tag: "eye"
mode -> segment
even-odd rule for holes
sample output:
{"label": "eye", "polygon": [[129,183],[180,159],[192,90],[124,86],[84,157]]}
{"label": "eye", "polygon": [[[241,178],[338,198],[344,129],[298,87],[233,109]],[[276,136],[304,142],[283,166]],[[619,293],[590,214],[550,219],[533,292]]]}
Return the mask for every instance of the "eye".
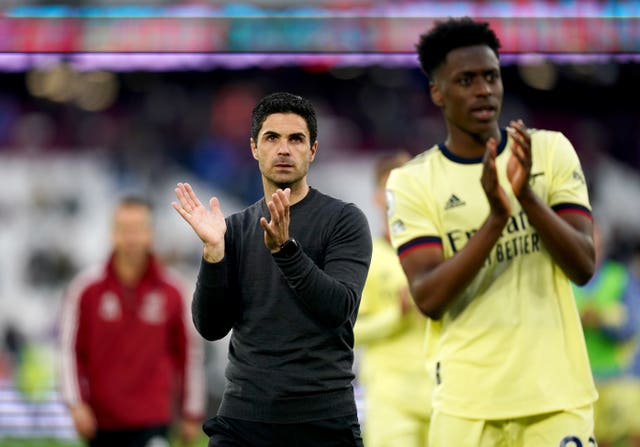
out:
{"label": "eye", "polygon": [[294,142],[299,143],[303,141],[303,138],[301,136],[297,135],[290,137],[290,141]]}
{"label": "eye", "polygon": [[467,75],[466,75],[459,77],[458,83],[462,86],[470,86],[472,81],[472,80],[471,76]]}
{"label": "eye", "polygon": [[497,81],[499,78],[499,74],[496,72],[491,72],[487,74],[486,74],[485,78],[487,81],[492,83]]}

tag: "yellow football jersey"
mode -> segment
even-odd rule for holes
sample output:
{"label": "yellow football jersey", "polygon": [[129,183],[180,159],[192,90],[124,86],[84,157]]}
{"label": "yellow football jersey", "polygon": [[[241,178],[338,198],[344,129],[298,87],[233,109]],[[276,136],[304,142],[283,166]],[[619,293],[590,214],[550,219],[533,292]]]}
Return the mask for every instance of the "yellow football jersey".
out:
{"label": "yellow football jersey", "polygon": [[[424,344],[427,318],[419,312],[408,293],[408,284],[395,250],[385,238],[376,238],[373,242],[373,254],[368,276],[364,287],[358,316],[354,329],[356,346],[363,351],[358,376],[368,395],[374,394],[409,412],[428,418],[431,408],[431,377],[427,371]],[[409,311],[403,314],[401,310],[400,296],[404,292],[410,306]]]}
{"label": "yellow football jersey", "polygon": [[[447,310],[442,319],[429,325],[428,343],[435,356],[435,383],[433,405],[443,412],[462,417],[485,419],[512,418],[582,406],[593,402],[597,396],[591,374],[581,325],[569,280],[551,258],[513,193],[506,175],[506,166],[511,154],[512,140],[503,129],[496,162],[500,183],[510,199],[512,214],[502,234],[480,272]],[[387,183],[388,216],[392,241],[400,257],[416,247],[435,244],[442,247],[446,259],[462,249],[488,216],[489,205],[480,181],[483,166],[481,159],[465,159],[455,156],[443,145],[437,145],[421,154],[402,167],[393,170]],[[587,187],[577,154],[570,143],[560,132],[531,130],[533,164],[529,183],[538,196],[558,213],[573,212],[591,215]]]}

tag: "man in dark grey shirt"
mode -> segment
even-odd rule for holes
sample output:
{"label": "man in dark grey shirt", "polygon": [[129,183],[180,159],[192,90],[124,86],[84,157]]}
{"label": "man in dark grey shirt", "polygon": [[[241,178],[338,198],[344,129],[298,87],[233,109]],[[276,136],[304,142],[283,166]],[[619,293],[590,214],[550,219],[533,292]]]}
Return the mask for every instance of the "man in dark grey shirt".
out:
{"label": "man in dark grey shirt", "polygon": [[209,447],[234,446],[250,447],[273,446],[362,446],[353,391],[353,329],[371,257],[371,237],[366,217],[356,206],[323,194],[307,185],[307,174],[318,148],[316,114],[309,100],[287,93],[274,93],[263,98],[253,110],[250,145],[262,176],[264,198],[240,212],[225,218],[215,197],[210,200],[208,210],[198,199],[188,183],[179,183],[175,191],[178,201],[172,205],[192,227],[204,244],[203,258],[192,305],[194,324],[207,340],[221,339],[232,329],[226,373],[227,383],[218,415],[205,423],[204,430],[210,437]]}

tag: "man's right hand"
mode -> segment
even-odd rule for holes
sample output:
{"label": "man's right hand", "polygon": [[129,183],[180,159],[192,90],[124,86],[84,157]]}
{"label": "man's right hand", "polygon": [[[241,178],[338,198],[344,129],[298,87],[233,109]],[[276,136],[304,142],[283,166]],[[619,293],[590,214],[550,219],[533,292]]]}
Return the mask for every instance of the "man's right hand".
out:
{"label": "man's right hand", "polygon": [[70,407],[70,413],[73,420],[74,426],[78,434],[83,438],[88,440],[94,438],[97,430],[97,423],[92,410],[86,403],[82,402]]}
{"label": "man's right hand", "polygon": [[187,183],[178,183],[175,192],[179,203],[172,202],[173,207],[194,230],[204,244],[203,256],[205,261],[213,263],[221,261],[224,256],[224,237],[226,230],[226,223],[217,198],[213,197],[209,200],[210,211],[205,208],[196,195],[191,186]]}
{"label": "man's right hand", "polygon": [[499,182],[496,164],[497,150],[497,141],[493,138],[489,138],[486,144],[486,149],[483,161],[483,170],[481,179],[481,183],[490,205],[492,215],[504,219],[508,218],[511,213],[511,206],[506,193]]}

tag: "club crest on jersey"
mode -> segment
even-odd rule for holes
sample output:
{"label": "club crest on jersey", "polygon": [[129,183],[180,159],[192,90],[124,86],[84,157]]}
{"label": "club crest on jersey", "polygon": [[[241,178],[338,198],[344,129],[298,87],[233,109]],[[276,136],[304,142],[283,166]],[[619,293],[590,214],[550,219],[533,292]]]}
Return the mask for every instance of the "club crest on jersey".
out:
{"label": "club crest on jersey", "polygon": [[139,315],[142,320],[151,324],[158,324],[164,322],[165,318],[165,309],[163,296],[160,293],[152,292],[144,296]]}
{"label": "club crest on jersey", "polygon": [[107,292],[102,295],[100,302],[99,310],[99,314],[101,318],[107,321],[113,321],[118,320],[121,316],[121,309],[120,302],[116,294],[112,292]]}
{"label": "club crest on jersey", "polygon": [[395,235],[400,233],[404,231],[405,230],[405,226],[402,220],[395,220],[395,221],[391,223],[390,228],[392,234]]}
{"label": "club crest on jersey", "polygon": [[445,210],[465,205],[466,203],[453,193],[448,200],[445,205]]}
{"label": "club crest on jersey", "polygon": [[387,216],[389,217],[393,215],[395,203],[395,199],[393,191],[386,189],[385,192]]}

